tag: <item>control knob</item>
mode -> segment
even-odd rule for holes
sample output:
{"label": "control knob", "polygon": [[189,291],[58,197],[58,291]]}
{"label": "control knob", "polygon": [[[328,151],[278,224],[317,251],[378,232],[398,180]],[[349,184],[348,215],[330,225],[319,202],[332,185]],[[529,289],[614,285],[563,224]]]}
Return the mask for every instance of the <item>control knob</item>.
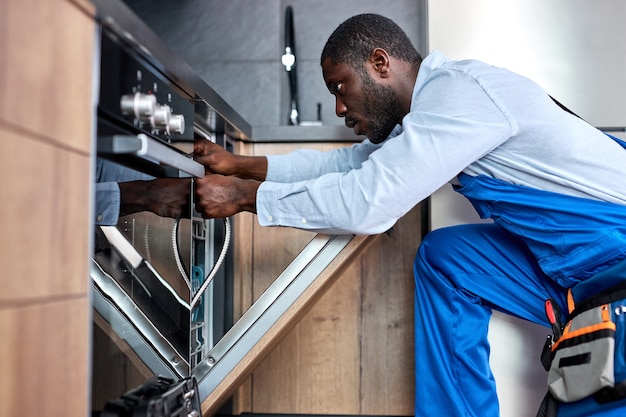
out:
{"label": "control knob", "polygon": [[133,95],[125,95],[121,97],[120,106],[122,114],[128,116],[133,116],[138,119],[146,121],[154,114],[157,104],[156,96],[149,94],[143,94],[138,92]]}
{"label": "control knob", "polygon": [[157,106],[151,119],[151,124],[153,128],[158,129],[163,129],[166,131],[168,130],[170,122],[171,110],[168,105],[157,105]]}
{"label": "control knob", "polygon": [[185,123],[184,116],[181,114],[173,114],[170,116],[170,120],[168,128],[168,133],[173,134],[183,134],[185,129]]}

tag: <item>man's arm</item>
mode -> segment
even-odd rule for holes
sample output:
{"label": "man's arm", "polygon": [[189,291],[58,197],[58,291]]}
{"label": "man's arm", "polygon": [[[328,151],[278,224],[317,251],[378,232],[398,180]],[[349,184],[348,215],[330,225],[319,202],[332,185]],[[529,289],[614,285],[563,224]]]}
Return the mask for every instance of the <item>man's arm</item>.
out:
{"label": "man's arm", "polygon": [[162,217],[178,218],[190,216],[190,197],[191,179],[165,178],[158,178],[150,181],[137,181],[123,182],[119,183],[120,193],[120,216],[126,215],[142,211],[150,211]]}
{"label": "man's arm", "polygon": [[195,180],[196,210],[206,218],[223,218],[231,216],[242,211],[246,211],[256,213],[256,197],[261,181],[253,179],[244,179],[233,176],[228,176],[216,174],[210,174]]}
{"label": "man's arm", "polygon": [[[289,183],[293,181],[300,181],[304,178],[313,179],[330,172],[341,173],[357,167],[379,146],[367,142],[354,146],[327,152],[308,149],[298,150],[285,155],[277,155],[256,157],[235,155],[207,140],[203,140],[195,142],[194,159],[205,166],[207,174],[203,179],[195,179],[196,210],[207,218],[224,218],[242,211],[257,213],[257,197],[260,186],[268,182]],[[269,161],[273,161],[272,176],[269,172],[271,167]]]}
{"label": "man's arm", "polygon": [[96,183],[96,217],[95,221],[97,225],[115,225],[121,216],[143,211],[150,211],[162,217],[180,218],[190,216],[190,179],[159,178],[151,180],[141,180],[122,182],[110,182]]}

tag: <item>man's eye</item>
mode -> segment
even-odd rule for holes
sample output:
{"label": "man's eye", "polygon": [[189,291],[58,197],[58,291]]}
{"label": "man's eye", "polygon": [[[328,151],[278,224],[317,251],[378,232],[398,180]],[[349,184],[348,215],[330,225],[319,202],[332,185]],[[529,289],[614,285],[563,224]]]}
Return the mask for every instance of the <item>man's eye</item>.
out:
{"label": "man's eye", "polygon": [[338,84],[334,84],[333,89],[334,92],[337,93],[341,93],[343,85],[342,83],[336,83]]}

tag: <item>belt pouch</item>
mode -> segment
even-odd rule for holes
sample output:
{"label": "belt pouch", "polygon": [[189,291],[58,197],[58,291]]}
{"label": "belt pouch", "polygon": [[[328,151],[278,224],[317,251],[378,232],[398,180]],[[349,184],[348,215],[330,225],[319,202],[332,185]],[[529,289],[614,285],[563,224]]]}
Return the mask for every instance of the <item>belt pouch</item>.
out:
{"label": "belt pouch", "polygon": [[604,388],[615,386],[615,341],[616,325],[612,319],[611,304],[607,303],[582,311],[571,318],[566,325],[561,336],[552,347],[552,360],[548,375],[548,382],[549,390],[556,399],[565,402],[573,402],[590,396]]}

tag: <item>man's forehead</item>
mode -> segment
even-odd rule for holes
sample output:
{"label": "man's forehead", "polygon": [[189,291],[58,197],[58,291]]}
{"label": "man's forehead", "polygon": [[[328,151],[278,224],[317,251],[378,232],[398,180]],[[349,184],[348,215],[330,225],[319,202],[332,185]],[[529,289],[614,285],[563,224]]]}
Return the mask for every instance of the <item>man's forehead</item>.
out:
{"label": "man's forehead", "polygon": [[351,66],[344,62],[337,62],[330,58],[326,58],[322,64],[322,68],[324,79],[327,81],[333,80],[335,78],[341,78],[354,72],[354,70]]}

